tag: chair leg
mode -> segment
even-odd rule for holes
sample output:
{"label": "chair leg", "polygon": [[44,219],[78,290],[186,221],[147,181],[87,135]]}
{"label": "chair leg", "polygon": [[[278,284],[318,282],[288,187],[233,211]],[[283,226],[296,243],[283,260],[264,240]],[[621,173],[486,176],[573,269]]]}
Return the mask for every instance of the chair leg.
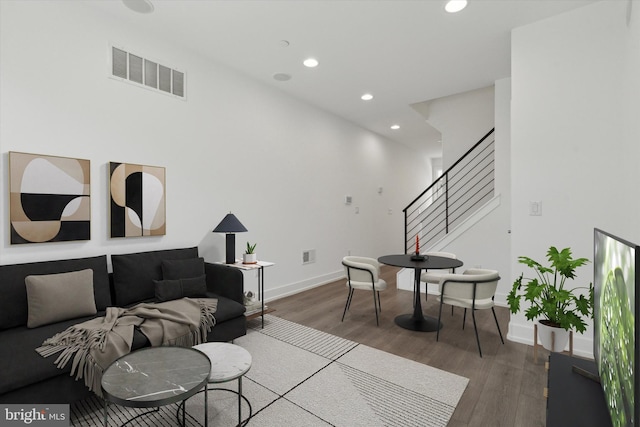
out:
{"label": "chair leg", "polygon": [[[377,303],[376,292],[374,288],[373,293],[374,307],[376,318],[376,325],[379,326],[378,312],[378,308]],[[379,295],[378,296],[379,298]]]}
{"label": "chair leg", "polygon": [[350,292],[348,298],[348,303],[347,310],[350,310],[350,306],[352,302],[353,297],[354,289],[350,289]]}
{"label": "chair leg", "polygon": [[[443,301],[442,303],[442,297],[441,297],[438,320],[438,325],[440,325],[442,310]],[[439,341],[439,333],[441,328],[439,327],[438,326],[436,337],[436,341]]]}
{"label": "chair leg", "polygon": [[345,306],[345,310],[344,308],[342,319],[341,321],[343,321],[346,313],[350,305],[353,293],[353,289],[351,288],[350,288],[348,293],[348,297]]}
{"label": "chair leg", "polygon": [[380,313],[381,311],[380,295],[380,292],[377,292],[378,300],[378,306]]}
{"label": "chair leg", "polygon": [[466,308],[464,309],[463,322],[462,328],[464,331],[465,327],[466,319],[467,310]]}
{"label": "chair leg", "polygon": [[477,343],[480,356],[481,357],[482,357],[482,353],[477,328],[475,316],[475,310],[472,309],[472,315],[474,326],[474,327],[476,338]]}
{"label": "chair leg", "polygon": [[491,308],[493,313],[494,318],[499,334],[502,343],[504,346],[504,341],[501,332],[497,318],[494,308],[494,307]]}

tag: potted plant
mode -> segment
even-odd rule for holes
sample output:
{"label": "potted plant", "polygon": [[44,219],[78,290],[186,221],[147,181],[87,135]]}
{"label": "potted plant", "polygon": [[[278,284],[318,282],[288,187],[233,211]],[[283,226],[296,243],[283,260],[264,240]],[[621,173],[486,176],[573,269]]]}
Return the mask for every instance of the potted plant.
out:
{"label": "potted plant", "polygon": [[243,263],[246,264],[253,264],[257,263],[257,256],[255,252],[255,250],[257,243],[251,244],[247,242],[245,253],[243,255]]}
{"label": "potted plant", "polygon": [[[550,266],[546,266],[528,257],[520,256],[517,261],[535,270],[536,278],[524,278],[524,273],[514,282],[512,288],[507,297],[507,301],[511,312],[515,314],[519,312],[522,298],[531,304],[525,311],[526,319],[533,320],[542,317],[539,321],[540,327],[540,338],[544,347],[552,351],[561,351],[566,347],[570,329],[582,333],[586,330],[585,319],[592,318],[594,301],[593,284],[589,283],[588,287],[578,287],[567,289],[567,279],[575,279],[575,269],[589,262],[586,258],[573,259],[570,248],[565,248],[559,251],[553,245],[547,252],[547,256]],[[555,340],[551,340],[551,331],[546,327],[554,329]],[[582,289],[588,289],[588,296],[578,291]]]}

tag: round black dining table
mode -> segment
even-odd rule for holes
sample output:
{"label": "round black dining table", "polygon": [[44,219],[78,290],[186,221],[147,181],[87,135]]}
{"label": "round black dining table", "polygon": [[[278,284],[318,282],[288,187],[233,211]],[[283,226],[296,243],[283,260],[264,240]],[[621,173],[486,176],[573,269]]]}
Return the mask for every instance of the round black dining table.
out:
{"label": "round black dining table", "polygon": [[420,296],[420,278],[422,270],[437,269],[451,269],[461,267],[464,263],[458,259],[438,256],[424,255],[425,259],[420,261],[412,260],[412,254],[398,254],[396,255],[388,255],[377,258],[379,262],[388,265],[399,267],[414,269],[414,296],[413,313],[400,315],[395,318],[395,323],[403,328],[415,331],[432,332],[439,330],[442,326],[436,318],[423,315]]}

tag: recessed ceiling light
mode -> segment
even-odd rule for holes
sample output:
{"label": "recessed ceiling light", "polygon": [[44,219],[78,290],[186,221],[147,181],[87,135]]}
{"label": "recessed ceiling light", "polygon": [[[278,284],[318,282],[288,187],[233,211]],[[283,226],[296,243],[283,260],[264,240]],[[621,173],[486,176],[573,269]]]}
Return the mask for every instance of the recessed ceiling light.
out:
{"label": "recessed ceiling light", "polygon": [[273,78],[278,81],[287,81],[291,79],[292,77],[291,75],[284,73],[277,73],[273,75]]}
{"label": "recessed ceiling light", "polygon": [[467,5],[467,0],[450,0],[446,3],[445,8],[445,10],[450,13],[455,13],[460,11],[464,9]]}
{"label": "recessed ceiling light", "polygon": [[128,8],[136,12],[145,14],[150,13],[154,11],[154,7],[150,0],[122,0],[123,4]]}
{"label": "recessed ceiling light", "polygon": [[279,41],[280,48],[281,47],[288,47],[290,44],[291,43],[287,40],[283,40],[285,39]]}
{"label": "recessed ceiling light", "polygon": [[400,126],[396,124],[393,125],[389,127],[393,130],[397,130],[400,129]]}
{"label": "recessed ceiling light", "polygon": [[309,58],[305,60],[304,59],[303,63],[306,67],[313,68],[318,66],[319,64],[318,60],[317,60],[314,58]]}
{"label": "recessed ceiling light", "polygon": [[373,99],[373,95],[368,93],[364,94],[361,97],[362,100],[368,101]]}

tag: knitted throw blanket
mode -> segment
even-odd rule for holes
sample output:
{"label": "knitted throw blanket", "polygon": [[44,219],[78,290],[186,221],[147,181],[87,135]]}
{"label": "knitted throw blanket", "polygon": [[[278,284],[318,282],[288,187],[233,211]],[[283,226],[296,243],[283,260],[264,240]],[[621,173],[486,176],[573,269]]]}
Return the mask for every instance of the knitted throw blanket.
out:
{"label": "knitted throw blanket", "polygon": [[44,357],[60,353],[54,363],[57,367],[62,369],[71,361],[71,376],[76,375],[76,380],[84,378],[85,383],[97,396],[102,396],[101,389],[102,372],[116,359],[130,352],[133,340],[134,328],[138,327],[148,339],[152,346],[171,345],[189,347],[206,341],[207,334],[215,324],[214,314],[217,308],[217,299],[197,299],[184,298],[160,303],[142,303],[127,309],[108,306],[105,316],[93,319],[70,327],[45,341],[36,351]]}

